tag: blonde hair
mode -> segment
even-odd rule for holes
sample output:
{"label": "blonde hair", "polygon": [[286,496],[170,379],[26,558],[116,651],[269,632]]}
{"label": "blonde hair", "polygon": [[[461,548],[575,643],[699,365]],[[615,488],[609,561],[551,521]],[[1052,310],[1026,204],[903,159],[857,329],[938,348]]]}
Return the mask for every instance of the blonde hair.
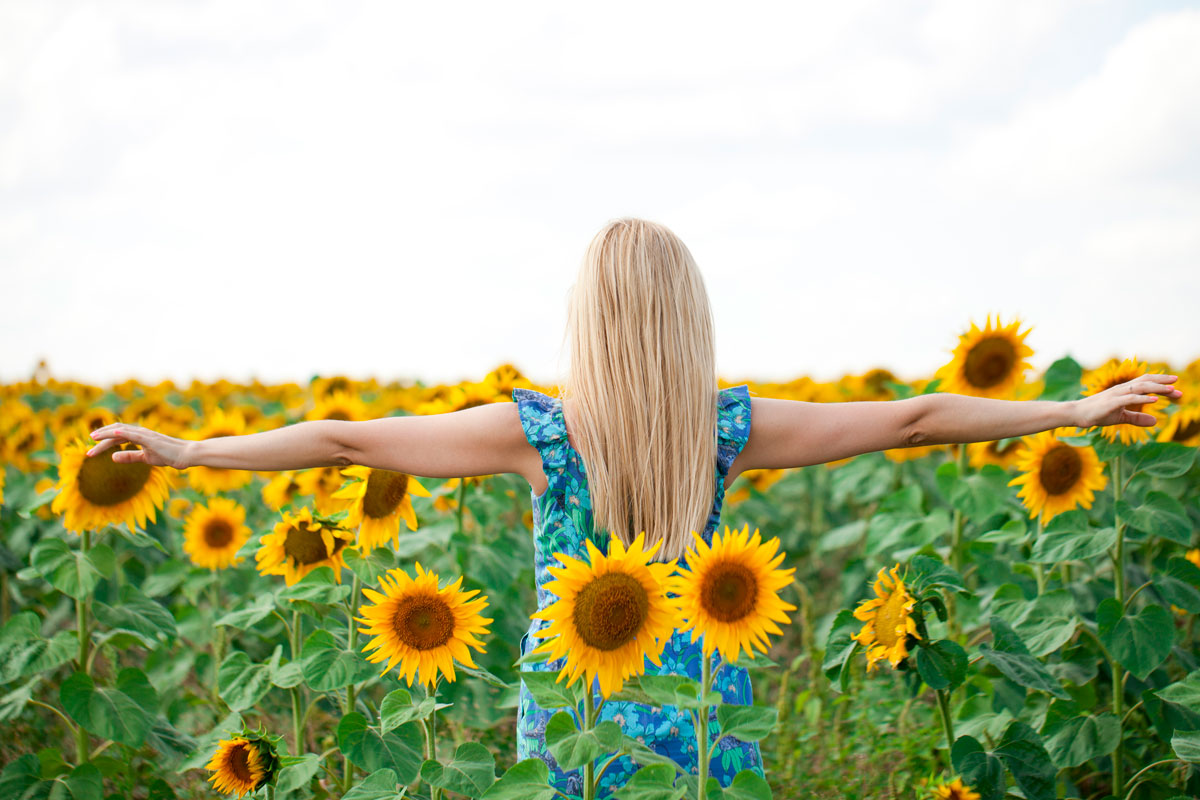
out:
{"label": "blonde hair", "polygon": [[694,532],[704,532],[715,496],[717,399],[718,394],[712,312],[701,274],[689,250],[677,236],[663,225],[632,217],[610,221],[589,244],[570,295],[567,331],[570,336],[570,368],[559,397],[572,403],[570,429],[585,466],[595,528],[609,531],[627,546],[643,530],[647,547],[662,541],[654,560],[665,561],[683,556]]}

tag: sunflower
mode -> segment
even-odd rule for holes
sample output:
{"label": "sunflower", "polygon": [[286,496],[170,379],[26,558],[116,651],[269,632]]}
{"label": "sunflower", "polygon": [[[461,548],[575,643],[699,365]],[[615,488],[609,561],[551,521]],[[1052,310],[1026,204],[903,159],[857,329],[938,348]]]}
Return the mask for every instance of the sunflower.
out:
{"label": "sunflower", "polygon": [[477,668],[471,657],[469,646],[485,653],[484,645],[473,634],[487,634],[492,619],[479,614],[488,605],[486,595],[473,599],[479,590],[461,591],[462,577],[440,590],[438,574],[426,571],[417,561],[415,579],[399,568],[392,569],[380,579],[383,593],[364,588],[363,594],[373,604],[360,607],[363,616],[354,618],[365,625],[360,631],[373,637],[363,648],[363,652],[374,650],[367,658],[372,664],[387,660],[382,675],[398,663],[401,675],[411,687],[415,678],[432,689],[439,673],[452,683],[455,679],[454,660],[470,668]]}
{"label": "sunflower", "polygon": [[941,379],[938,389],[945,392],[1004,399],[1012,398],[1023,379],[1024,372],[1032,366],[1023,359],[1034,352],[1023,342],[1031,329],[1018,333],[1021,323],[1019,319],[1004,327],[997,318],[994,328],[990,313],[982,330],[972,321],[970,331],[959,336],[959,343],[952,353],[952,360],[937,370],[934,377]]}
{"label": "sunflower", "polygon": [[[207,495],[214,495],[220,492],[240,489],[253,479],[253,472],[246,470],[193,466],[186,470],[189,483],[193,488]],[[246,431],[246,425],[241,413],[235,410],[227,413],[218,407],[210,413],[204,426],[197,430],[184,432],[183,438],[194,440],[205,440],[228,436],[243,435]]]}
{"label": "sunflower", "polygon": [[979,442],[969,443],[966,446],[970,466],[980,469],[987,464],[993,464],[1006,469],[1016,468],[1018,457],[1025,445],[1020,438],[1013,438],[1002,448],[998,448],[998,441]]}
{"label": "sunflower", "polygon": [[626,678],[644,673],[646,657],[661,668],[660,654],[673,631],[676,611],[667,595],[668,581],[677,561],[654,563],[648,559],[660,548],[661,540],[648,551],[643,550],[645,533],[639,533],[628,549],[614,536],[606,557],[589,538],[585,542],[590,564],[561,553],[554,554],[563,566],[547,567],[555,578],[544,586],[559,599],[530,617],[551,622],[531,636],[548,639],[531,652],[549,654],[549,660],[568,658],[557,680],[567,677],[568,688],[581,675],[585,675],[588,688],[598,676],[603,697],[620,690]]}
{"label": "sunflower", "polygon": [[679,613],[680,631],[692,630],[692,643],[703,633],[703,650],[707,657],[716,648],[727,663],[736,660],[742,648],[753,659],[755,647],[765,654],[769,648],[767,633],[782,634],[775,622],[789,623],[791,619],[783,612],[797,608],[779,597],[777,592],[793,582],[794,568],[783,570],[777,568],[786,555],[781,551],[777,555],[778,537],[763,543],[757,528],[752,536],[747,525],[739,531],[726,528],[723,536],[714,536],[711,548],[693,531],[695,550],[688,549],[685,559],[691,570],[681,568],[670,580],[672,589],[678,596],[674,601]]}
{"label": "sunflower", "polygon": [[1075,447],[1058,439],[1057,428],[1025,438],[1026,446],[1018,456],[1017,467],[1022,474],[1008,482],[1009,486],[1024,484],[1018,495],[1030,511],[1030,519],[1041,515],[1041,522],[1045,524],[1058,514],[1078,507],[1091,508],[1095,491],[1103,490],[1107,484],[1107,477],[1103,471],[1103,465],[1092,446]]}
{"label": "sunflower", "polygon": [[183,519],[190,513],[193,507],[193,503],[188,497],[174,497],[169,500],[166,511],[168,517],[179,519]]}
{"label": "sunflower", "polygon": [[197,505],[185,522],[184,543],[183,548],[195,565],[215,570],[237,565],[242,559],[235,555],[249,538],[251,531],[245,524],[245,509],[233,500],[218,497],[211,499],[207,505]]}
{"label": "sunflower", "polygon": [[256,552],[257,569],[261,575],[283,575],[287,586],[293,585],[319,566],[331,566],[335,579],[340,584],[342,570],[345,566],[343,549],[352,543],[353,534],[320,517],[314,517],[308,507],[295,514],[285,511],[272,532],[262,536],[260,549]]}
{"label": "sunflower", "polygon": [[208,779],[218,791],[228,794],[236,793],[239,798],[272,781],[280,766],[275,744],[271,741],[274,737],[251,733],[244,733],[229,739],[220,741],[216,750],[205,768],[215,773]]}
{"label": "sunflower", "polygon": [[1157,438],[1159,442],[1177,442],[1192,446],[1200,445],[1200,395],[1200,383],[1187,382],[1177,386],[1182,390],[1184,402],[1178,405],[1174,413],[1170,415]]}
{"label": "sunflower", "polygon": [[868,672],[876,666],[877,662],[887,659],[894,669],[908,654],[906,638],[910,635],[919,640],[915,620],[909,615],[915,606],[915,599],[907,591],[903,581],[898,574],[899,564],[891,569],[889,579],[887,567],[879,569],[874,585],[877,597],[862,600],[853,613],[854,618],[865,622],[864,626],[853,638],[867,648]]}
{"label": "sunflower", "polygon": [[338,375],[325,378],[319,377],[314,378],[309,387],[314,398],[322,399],[337,392],[348,394],[356,391],[355,381],[349,377]]}
{"label": "sunflower", "polygon": [[318,514],[331,515],[348,507],[346,501],[333,496],[344,483],[339,466],[303,469],[296,474],[295,481],[301,494],[310,495],[314,498],[313,504]]}
{"label": "sunflower", "polygon": [[963,784],[961,778],[957,778],[948,784],[944,783],[933,790],[933,795],[936,800],[980,800],[981,795],[973,790],[970,786]]}
{"label": "sunflower", "polygon": [[737,503],[750,498],[750,486],[759,494],[766,492],[768,488],[783,478],[788,470],[782,469],[758,469],[756,470],[749,470],[743,473],[745,481],[739,488],[730,494],[726,500],[730,503]]}
{"label": "sunflower", "polygon": [[361,400],[358,395],[345,391],[336,390],[317,399],[313,407],[305,416],[305,420],[333,420],[354,421],[367,420],[370,416],[370,411],[366,403]]}
{"label": "sunflower", "polygon": [[300,485],[297,479],[297,471],[289,470],[274,475],[262,489],[261,494],[264,503],[276,511],[281,511],[284,506],[292,504],[298,494],[302,494]]}
{"label": "sunflower", "polygon": [[131,532],[138,526],[144,526],[147,520],[155,522],[157,510],[162,508],[176,480],[168,468],[139,463],[113,462],[113,453],[119,450],[138,448],[128,443],[90,457],[85,454],[91,447],[82,440],[76,440],[60,452],[58,490],[50,509],[56,514],[63,514],[63,526],[72,531],[96,530],[110,524],[126,523]]}
{"label": "sunflower", "polygon": [[[1084,387],[1081,396],[1085,397],[1097,394],[1114,386],[1139,377],[1148,371],[1147,365],[1134,359],[1126,359],[1119,362],[1114,358],[1094,370],[1085,372],[1082,379]],[[1152,426],[1144,426],[1127,423],[1105,426],[1101,426],[1101,433],[1108,442],[1115,442],[1119,440],[1123,444],[1138,443],[1152,438],[1152,431],[1166,420],[1165,403],[1158,402],[1124,406],[1130,411],[1149,414],[1156,419]],[[1080,429],[1080,433],[1084,433],[1092,429]]]}
{"label": "sunflower", "polygon": [[938,444],[934,445],[919,445],[911,447],[907,447],[887,449],[883,451],[886,458],[896,463],[901,463],[925,457],[937,451],[947,449],[947,445],[943,444]]}
{"label": "sunflower", "polygon": [[465,483],[468,488],[474,487],[482,484],[484,480],[492,477],[492,475],[482,475],[463,478],[449,478],[439,487],[437,495],[433,497],[433,505],[436,511],[449,512],[457,509],[458,504],[457,495],[460,485]]}
{"label": "sunflower", "polygon": [[417,529],[417,520],[412,504],[412,494],[429,497],[430,493],[414,477],[404,473],[361,466],[352,466],[342,470],[343,475],[357,480],[334,493],[331,497],[352,501],[344,524],[349,528],[358,528],[357,548],[364,553],[389,541],[398,548],[400,520],[404,521],[409,531]]}
{"label": "sunflower", "polygon": [[464,382],[457,385],[444,387],[435,397],[419,406],[418,413],[426,415],[448,413],[497,402],[510,400],[497,392],[497,384],[485,381],[480,383]]}

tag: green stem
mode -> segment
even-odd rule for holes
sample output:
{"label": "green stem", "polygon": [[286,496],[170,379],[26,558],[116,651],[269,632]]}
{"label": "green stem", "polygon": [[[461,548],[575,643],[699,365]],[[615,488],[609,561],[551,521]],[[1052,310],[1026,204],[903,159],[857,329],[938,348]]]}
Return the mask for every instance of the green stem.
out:
{"label": "green stem", "polygon": [[[291,688],[294,745],[295,747],[295,755],[301,755],[305,752],[304,729],[304,721],[307,715],[303,710],[303,704],[301,686]],[[292,622],[288,629],[292,660],[298,662],[300,658],[300,646],[301,626],[300,611],[294,611]]]}
{"label": "green stem", "polygon": [[949,697],[948,693],[944,690],[938,689],[936,693],[941,721],[947,740],[947,745],[948,751],[952,749],[955,741],[953,723],[952,717],[950,712]]}
{"label": "green stem", "polygon": [[460,483],[458,495],[458,502],[456,512],[456,523],[458,536],[461,537],[463,533],[463,518],[466,496],[466,478],[464,477],[459,479]]}
{"label": "green stem", "polygon": [[[585,677],[586,688],[584,694],[584,732],[589,731],[595,727],[595,713],[593,692],[591,680]],[[584,765],[584,800],[595,800],[596,792],[594,766],[594,761],[590,760]]]}
{"label": "green stem", "polygon": [[[1113,555],[1115,592],[1119,606],[1124,612],[1126,601],[1126,593],[1124,569],[1124,526],[1120,517],[1119,506],[1123,494],[1122,477],[1122,458],[1119,454],[1113,462],[1114,482],[1114,523],[1116,531],[1115,551]],[[1118,797],[1123,795],[1125,787],[1124,757],[1123,667],[1114,659],[1110,662],[1113,676],[1113,710],[1118,722],[1118,733],[1117,742],[1112,754],[1114,780],[1112,794]]]}
{"label": "green stem", "polygon": [[28,702],[32,705],[43,707],[51,711],[59,717],[73,734],[77,734],[77,727],[75,723],[66,716],[58,709],[48,704],[42,702],[32,698]]}
{"label": "green stem", "polygon": [[[78,653],[78,662],[79,668],[85,675],[90,673],[89,647],[90,635],[88,628],[88,619],[90,594],[81,598],[76,598],[77,629],[79,642]],[[81,724],[75,729],[76,739],[76,756],[77,766],[89,761],[89,738],[88,733]],[[81,536],[81,550],[85,555],[90,548],[91,540],[90,531],[84,530]]]}
{"label": "green stem", "polygon": [[[1040,563],[1035,563],[1035,572],[1037,583],[1037,593],[1039,597],[1044,594],[1046,581],[1045,570],[1044,564]],[[1034,547],[1042,535],[1042,522],[1040,514],[1036,519],[1035,526]]]}
{"label": "green stem", "polygon": [[1130,780],[1131,786],[1125,800],[1130,800],[1133,794],[1133,790],[1136,786],[1136,783],[1141,776],[1150,770],[1163,765],[1174,763],[1189,763],[1180,759],[1166,759],[1151,764],[1145,767],[1133,776]]}
{"label": "green stem", "polygon": [[[425,731],[426,749],[426,759],[435,761],[437,757],[436,742],[436,710],[434,710],[424,722],[423,726]],[[430,786],[430,800],[440,800],[443,796],[441,787]],[[426,696],[433,700],[433,704],[436,708],[437,678],[432,689],[426,686]]]}
{"label": "green stem", "polygon": [[[707,800],[706,786],[709,768],[709,706],[702,705],[697,715],[699,722],[697,726],[698,748],[698,800]],[[701,687],[701,699],[705,698],[710,690],[711,676],[711,653],[702,652]]]}
{"label": "green stem", "polygon": [[[219,709],[221,702],[219,692],[218,673],[223,657],[225,642],[225,626],[214,626],[216,629],[213,644],[213,676],[211,688],[212,701],[215,707]],[[219,618],[221,605],[220,586],[220,581],[217,573],[214,573],[214,579],[210,584],[210,600],[214,622]]]}

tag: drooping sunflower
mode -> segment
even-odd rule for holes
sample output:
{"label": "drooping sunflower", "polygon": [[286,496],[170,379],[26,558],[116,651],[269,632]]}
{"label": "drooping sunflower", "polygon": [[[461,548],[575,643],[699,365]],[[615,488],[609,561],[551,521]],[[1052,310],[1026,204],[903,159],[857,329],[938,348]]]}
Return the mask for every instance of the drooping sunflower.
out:
{"label": "drooping sunflower", "polygon": [[236,793],[239,798],[272,781],[280,768],[280,762],[277,752],[278,737],[270,737],[257,733],[244,733],[229,739],[220,741],[215,752],[204,768],[214,773],[208,779],[218,791],[228,794]]}
{"label": "drooping sunflower", "polygon": [[985,464],[993,464],[1006,469],[1016,468],[1019,454],[1024,447],[1023,441],[1019,438],[1013,438],[1002,448],[998,448],[998,441],[976,442],[967,444],[967,453],[970,466],[980,470]]}
{"label": "drooping sunflower", "polygon": [[[1086,397],[1094,395],[1114,386],[1141,376],[1148,371],[1147,365],[1133,357],[1119,361],[1114,358],[1095,369],[1085,372],[1082,378],[1084,388],[1080,396]],[[1155,425],[1145,426],[1125,423],[1101,427],[1101,433],[1108,442],[1115,442],[1119,440],[1123,444],[1139,443],[1150,439],[1158,428],[1166,421],[1165,402],[1159,402],[1125,406],[1129,411],[1149,414],[1155,418]],[[1080,433],[1085,433],[1095,428],[1080,429]]]}
{"label": "drooping sunflower", "polygon": [[567,678],[567,687],[583,674],[588,689],[597,677],[604,698],[619,690],[627,677],[644,674],[646,658],[661,667],[660,655],[675,626],[675,609],[667,595],[669,578],[677,562],[649,562],[661,542],[644,552],[644,532],[639,534],[627,549],[618,538],[612,536],[607,556],[588,538],[585,542],[590,564],[561,553],[554,554],[562,565],[547,568],[556,579],[544,584],[558,599],[546,608],[533,613],[530,618],[547,620],[551,623],[531,636],[547,640],[530,652],[548,654],[551,661],[567,656],[557,681]]}
{"label": "drooping sunflower", "polygon": [[[229,491],[241,488],[253,479],[253,472],[246,470],[193,466],[186,470],[189,484],[198,491],[211,496],[223,491]],[[205,423],[199,430],[183,432],[183,438],[194,440],[205,440],[222,437],[246,434],[246,423],[240,412],[234,410],[227,413],[219,407],[215,407],[206,417]]]}
{"label": "drooping sunflower", "polygon": [[933,797],[937,800],[980,800],[981,795],[973,790],[970,786],[964,784],[960,778],[956,778],[955,780],[949,783],[944,783],[934,789]]}
{"label": "drooping sunflower", "polygon": [[121,450],[138,448],[129,442],[91,457],[85,455],[91,446],[82,440],[78,439],[60,452],[58,492],[51,504],[52,512],[63,515],[63,527],[78,533],[124,522],[131,532],[148,521],[155,522],[157,510],[162,509],[175,482],[175,477],[169,468],[140,463],[113,462],[113,453]]}
{"label": "drooping sunflower", "polygon": [[336,390],[316,399],[313,407],[305,416],[305,420],[329,420],[360,421],[370,418],[371,413],[367,404],[356,394],[345,391]]}
{"label": "drooping sunflower", "polygon": [[417,520],[412,504],[412,494],[429,497],[431,493],[412,476],[400,472],[355,465],[342,470],[342,475],[356,480],[333,494],[333,498],[351,501],[345,522],[346,528],[358,528],[357,548],[364,553],[389,541],[398,547],[400,523],[402,519],[410,530],[417,530]]}
{"label": "drooping sunflower", "polygon": [[1094,499],[1094,492],[1103,490],[1107,484],[1104,466],[1091,446],[1072,446],[1058,438],[1060,427],[1023,438],[1026,446],[1018,455],[1017,468],[1023,473],[1008,482],[1008,486],[1023,485],[1018,495],[1030,513],[1030,519],[1041,515],[1042,524],[1049,522],[1054,516],[1077,507],[1090,508]]}
{"label": "drooping sunflower", "polygon": [[910,635],[920,640],[914,619],[909,615],[915,606],[915,598],[909,594],[902,579],[898,574],[899,566],[898,562],[890,571],[885,567],[879,570],[874,584],[875,598],[864,599],[852,614],[855,618],[865,622],[864,626],[853,638],[865,647],[868,661],[867,672],[875,668],[878,662],[885,659],[895,668],[908,654],[906,638]]}
{"label": "drooping sunflower", "polygon": [[785,612],[797,608],[779,597],[778,592],[793,582],[794,568],[778,569],[786,554],[778,550],[778,537],[762,542],[757,528],[751,536],[748,525],[732,532],[727,525],[723,535],[714,535],[711,547],[693,531],[695,549],[689,548],[684,559],[690,569],[681,568],[670,580],[671,590],[678,595],[674,602],[678,609],[680,632],[692,630],[692,643],[703,634],[703,650],[707,658],[716,648],[726,662],[734,662],[743,648],[751,659],[756,648],[765,654],[769,649],[768,633],[783,634],[776,622],[789,623],[790,619]]}
{"label": "drooping sunflower", "polygon": [[245,525],[245,509],[233,500],[217,497],[211,499],[207,505],[197,505],[186,520],[185,525],[183,548],[195,565],[215,570],[237,565],[242,559],[236,555],[251,535],[250,528]]}
{"label": "drooping sunflower", "polygon": [[360,632],[373,636],[363,648],[363,652],[374,650],[367,658],[372,663],[386,662],[382,675],[398,663],[401,675],[411,687],[415,679],[433,688],[439,673],[452,683],[455,679],[454,661],[475,669],[469,647],[485,653],[484,645],[474,634],[487,634],[492,619],[481,616],[480,612],[488,605],[486,596],[475,597],[479,590],[461,591],[462,578],[440,589],[438,574],[426,570],[417,561],[415,579],[401,568],[390,569],[380,580],[383,593],[364,588],[363,594],[372,604],[360,606],[361,617],[355,619],[367,627],[359,628]]}
{"label": "drooping sunflower", "polygon": [[343,549],[353,542],[353,533],[319,517],[314,517],[306,506],[297,513],[283,512],[281,521],[276,524],[272,532],[263,536],[256,557],[258,572],[263,575],[284,575],[286,585],[291,586],[313,570],[321,566],[331,566],[336,580],[340,584],[342,571],[345,567]]}
{"label": "drooping sunflower", "polygon": [[1024,372],[1032,367],[1025,359],[1034,353],[1023,341],[1032,329],[1018,334],[1021,323],[1019,319],[1006,326],[1001,324],[997,316],[994,327],[990,313],[982,330],[973,321],[968,332],[960,335],[958,344],[952,352],[952,360],[937,370],[934,377],[941,379],[938,389],[944,392],[1004,399],[1011,399],[1023,380]]}

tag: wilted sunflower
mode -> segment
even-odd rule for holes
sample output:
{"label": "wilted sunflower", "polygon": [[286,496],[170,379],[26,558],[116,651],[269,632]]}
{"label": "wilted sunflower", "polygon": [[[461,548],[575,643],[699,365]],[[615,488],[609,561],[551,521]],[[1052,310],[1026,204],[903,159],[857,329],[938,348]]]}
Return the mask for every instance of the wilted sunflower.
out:
{"label": "wilted sunflower", "polygon": [[148,521],[155,521],[157,510],[162,509],[175,480],[169,468],[140,463],[122,463],[113,461],[112,455],[120,450],[139,448],[127,443],[90,457],[86,455],[91,446],[82,440],[76,440],[60,452],[58,492],[51,505],[52,512],[63,515],[63,527],[78,533],[124,522],[131,532]]}
{"label": "wilted sunflower", "polygon": [[1017,333],[1021,323],[1019,319],[1004,327],[997,317],[995,328],[990,313],[982,330],[972,321],[970,331],[959,336],[959,343],[952,352],[952,360],[937,370],[934,376],[940,379],[939,391],[992,398],[1011,399],[1023,378],[1024,372],[1032,366],[1023,359],[1034,353],[1023,341],[1032,329]]}
{"label": "wilted sunflower", "polygon": [[878,661],[886,659],[894,669],[908,654],[907,635],[919,639],[915,621],[910,615],[915,606],[915,599],[908,592],[898,573],[899,563],[891,569],[889,578],[887,568],[880,568],[873,586],[877,597],[862,600],[853,613],[854,618],[865,622],[864,626],[853,638],[867,648],[868,673],[874,668]]}
{"label": "wilted sunflower", "polygon": [[711,547],[693,531],[695,549],[688,548],[685,560],[690,569],[682,569],[670,579],[670,589],[678,595],[674,602],[679,612],[679,631],[692,631],[691,642],[703,635],[703,649],[706,657],[716,648],[726,662],[734,662],[743,648],[751,659],[756,648],[765,654],[769,649],[768,633],[783,634],[775,622],[790,623],[790,618],[783,612],[797,608],[779,597],[778,592],[793,582],[794,568],[778,569],[786,554],[777,552],[779,541],[777,537],[762,543],[758,529],[751,535],[747,524],[740,530],[731,531],[726,525],[724,535],[714,535]]}
{"label": "wilted sunflower", "polygon": [[215,570],[237,565],[242,559],[235,555],[249,538],[251,531],[245,524],[245,509],[233,500],[218,497],[211,499],[207,505],[197,505],[185,523],[183,548],[195,565]]}
{"label": "wilted sunflower", "polygon": [[[214,495],[220,492],[235,490],[244,486],[253,479],[253,472],[246,470],[193,466],[186,470],[189,484],[198,491],[208,495]],[[206,416],[205,423],[199,430],[183,432],[183,437],[192,440],[205,440],[228,436],[243,435],[246,431],[245,420],[237,410],[227,413],[217,406]]]}
{"label": "wilted sunflower", "polygon": [[948,784],[943,784],[934,789],[933,797],[937,800],[980,800],[981,795],[973,790],[962,782],[961,778],[957,778]]}
{"label": "wilted sunflower", "polygon": [[353,533],[318,517],[314,518],[309,508],[305,507],[297,513],[283,512],[281,521],[275,525],[273,532],[263,536],[260,547],[256,554],[257,568],[261,575],[284,575],[286,585],[291,586],[313,570],[321,566],[331,566],[335,579],[340,584],[342,570],[345,566],[343,549],[352,543]]}
{"label": "wilted sunflower", "polygon": [[488,605],[486,595],[473,599],[479,590],[460,591],[463,577],[439,590],[438,574],[425,571],[417,561],[415,579],[401,568],[390,569],[380,580],[383,593],[364,588],[363,593],[373,604],[359,607],[363,616],[355,619],[367,626],[358,630],[373,637],[363,648],[363,652],[374,650],[367,658],[372,664],[387,660],[382,675],[398,663],[401,675],[411,687],[415,679],[433,688],[439,673],[452,683],[455,679],[454,660],[471,668],[477,668],[471,657],[469,646],[485,653],[484,645],[473,634],[487,634],[492,619],[479,614]]}
{"label": "wilted sunflower", "polygon": [[[1148,371],[1147,365],[1134,359],[1126,359],[1119,362],[1114,358],[1097,368],[1084,373],[1082,381],[1084,387],[1081,396],[1085,397],[1097,394],[1114,386],[1139,377]],[[1124,406],[1130,411],[1149,414],[1155,418],[1154,425],[1146,426],[1124,423],[1106,426],[1101,426],[1101,433],[1108,442],[1115,442],[1119,440],[1123,444],[1138,443],[1150,439],[1155,428],[1162,425],[1166,418],[1165,403],[1158,402]],[[1081,434],[1093,429],[1080,429]]]}
{"label": "wilted sunflower", "polygon": [[335,390],[315,400],[314,406],[305,416],[305,420],[330,420],[359,421],[368,419],[371,414],[369,407],[358,396],[347,391],[339,391]]}
{"label": "wilted sunflower", "polygon": [[1103,464],[1091,446],[1076,447],[1060,440],[1057,428],[1024,438],[1026,446],[1018,456],[1017,467],[1022,474],[1008,482],[1008,486],[1023,485],[1018,495],[1030,512],[1030,519],[1041,515],[1041,522],[1045,524],[1058,514],[1080,506],[1086,509],[1091,507],[1095,491],[1103,490],[1107,484],[1107,477],[1103,471]]}
{"label": "wilted sunflower", "polygon": [[343,475],[357,480],[334,493],[332,497],[351,501],[345,523],[347,528],[358,528],[357,548],[364,553],[389,541],[398,548],[400,520],[404,521],[409,530],[417,530],[417,520],[412,504],[412,494],[429,497],[430,493],[412,476],[404,473],[361,466],[352,466],[342,470]]}
{"label": "wilted sunflower", "polygon": [[243,735],[220,741],[216,750],[205,768],[215,773],[208,779],[218,791],[228,794],[236,793],[239,798],[270,782],[278,771],[280,763],[273,738],[251,733],[243,733]]}
{"label": "wilted sunflower", "polygon": [[650,557],[660,548],[661,540],[647,551],[643,551],[645,533],[639,533],[627,550],[617,537],[611,537],[609,554],[602,554],[590,539],[585,539],[590,565],[560,552],[555,554],[562,565],[547,568],[556,579],[545,583],[545,588],[559,598],[546,608],[533,613],[530,618],[550,621],[549,625],[533,633],[532,637],[548,639],[531,652],[548,654],[551,661],[566,655],[566,662],[556,681],[568,677],[567,687],[583,674],[588,690],[598,676],[603,697],[620,690],[626,678],[644,673],[646,657],[661,668],[660,656],[675,627],[675,608],[667,596],[668,582],[677,560],[650,563]]}
{"label": "wilted sunflower", "polygon": [[993,464],[1006,469],[1016,469],[1019,454],[1024,447],[1023,441],[1019,438],[1013,438],[1003,448],[999,448],[997,440],[982,442],[973,442],[966,445],[969,463],[973,468],[980,469],[987,464]]}

